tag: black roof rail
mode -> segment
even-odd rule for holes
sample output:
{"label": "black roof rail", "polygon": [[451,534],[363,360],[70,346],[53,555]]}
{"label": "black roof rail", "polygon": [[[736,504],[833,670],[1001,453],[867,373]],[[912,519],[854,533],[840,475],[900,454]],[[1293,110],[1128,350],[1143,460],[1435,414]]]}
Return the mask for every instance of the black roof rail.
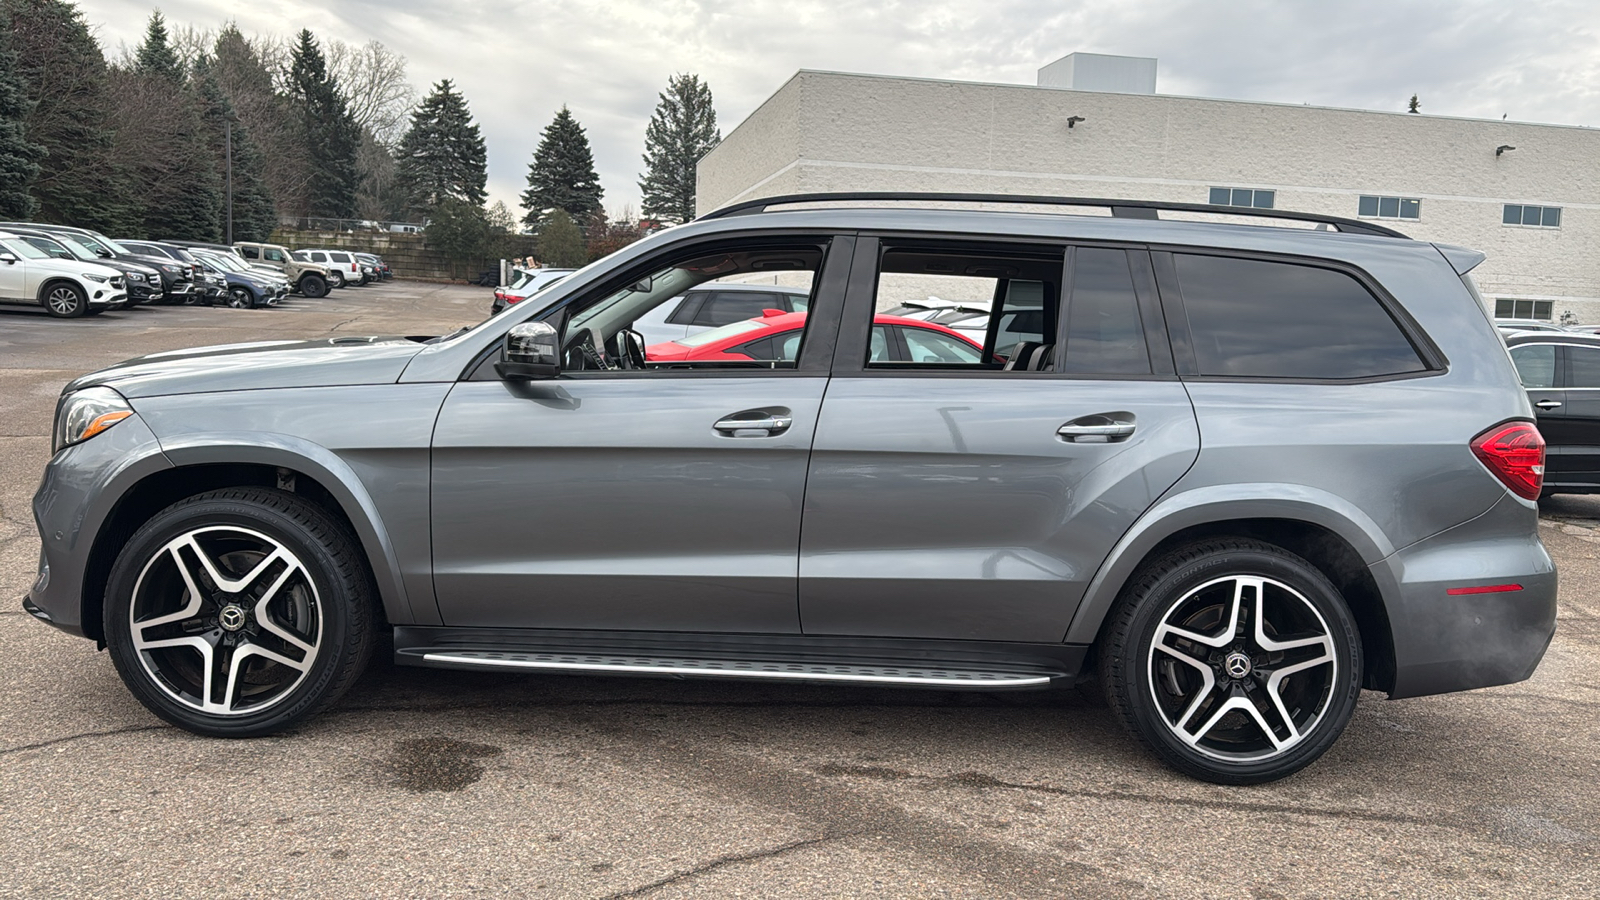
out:
{"label": "black roof rail", "polygon": [[1010,204],[1109,208],[1115,218],[1157,219],[1159,210],[1257,217],[1310,222],[1329,226],[1341,232],[1408,239],[1408,235],[1374,223],[1340,217],[1294,211],[1201,204],[1095,198],[1078,198],[1035,195],[992,194],[937,192],[834,192],[787,195],[759,198],[722,207],[697,217],[706,220],[764,212],[770,207],[802,203],[874,201],[998,203]]}

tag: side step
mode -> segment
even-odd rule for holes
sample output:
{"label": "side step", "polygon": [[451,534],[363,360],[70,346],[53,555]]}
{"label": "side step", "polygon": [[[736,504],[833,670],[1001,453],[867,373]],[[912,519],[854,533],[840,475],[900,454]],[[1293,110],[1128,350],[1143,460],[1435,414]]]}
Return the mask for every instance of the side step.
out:
{"label": "side step", "polygon": [[621,655],[459,650],[423,654],[420,658],[433,664],[477,668],[535,669],[662,676],[863,683],[906,686],[936,686],[960,689],[997,689],[1047,686],[1052,680],[1052,674],[977,670],[973,669],[825,663],[770,662]]}

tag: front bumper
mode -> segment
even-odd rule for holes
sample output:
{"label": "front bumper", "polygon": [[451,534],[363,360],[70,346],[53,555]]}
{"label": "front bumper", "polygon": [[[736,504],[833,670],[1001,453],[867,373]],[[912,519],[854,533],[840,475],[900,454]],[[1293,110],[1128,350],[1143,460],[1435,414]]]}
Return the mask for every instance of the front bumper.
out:
{"label": "front bumper", "polygon": [[[1399,601],[1387,604],[1397,666],[1391,698],[1413,697],[1513,683],[1529,678],[1543,657],[1555,631],[1558,577],[1553,563],[1538,536],[1537,510],[1508,494],[1484,515],[1401,550],[1371,568],[1381,584],[1389,583],[1385,594]],[[1493,585],[1519,585],[1519,590],[1451,595],[1446,591]]]}
{"label": "front bumper", "polygon": [[[114,506],[133,484],[153,473],[172,467],[146,423],[136,413],[90,440],[65,448],[50,460],[31,505],[41,541],[40,571],[24,602],[24,608],[38,618],[77,636],[86,634],[83,618],[85,574],[93,546]],[[98,633],[100,622],[88,623],[88,633]]]}

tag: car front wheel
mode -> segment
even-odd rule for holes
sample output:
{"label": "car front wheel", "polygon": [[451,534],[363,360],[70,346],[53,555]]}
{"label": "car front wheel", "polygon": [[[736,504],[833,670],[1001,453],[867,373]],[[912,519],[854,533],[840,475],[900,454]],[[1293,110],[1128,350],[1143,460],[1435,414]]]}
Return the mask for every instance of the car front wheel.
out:
{"label": "car front wheel", "polygon": [[1353,713],[1361,685],[1361,650],[1358,630],[1339,592],[1317,568],[1281,548],[1246,539],[1217,539],[1178,549],[1147,565],[1129,586],[1113,613],[1099,651],[1100,678],[1109,704],[1127,728],[1171,766],[1191,776],[1221,784],[1254,784],[1283,778],[1314,762],[1337,740]]}
{"label": "car front wheel", "polygon": [[243,309],[250,309],[256,306],[255,301],[249,290],[243,287],[232,287],[229,292],[226,303],[230,308]]}
{"label": "car front wheel", "polygon": [[104,608],[104,632],[116,669],[135,697],[160,718],[195,733],[223,737],[249,737],[280,732],[331,704],[354,682],[370,656],[374,616],[368,577],[352,539],[324,511],[291,493],[255,488],[217,490],[183,500],[158,513],[134,534],[117,558],[110,576]]}
{"label": "car front wheel", "polygon": [[329,290],[327,281],[318,275],[310,274],[303,277],[297,284],[301,294],[309,298],[319,298],[325,296]]}
{"label": "car front wheel", "polygon": [[87,299],[82,290],[73,285],[65,283],[57,283],[48,287],[45,292],[45,305],[50,315],[62,318],[80,317],[84,315],[88,307]]}

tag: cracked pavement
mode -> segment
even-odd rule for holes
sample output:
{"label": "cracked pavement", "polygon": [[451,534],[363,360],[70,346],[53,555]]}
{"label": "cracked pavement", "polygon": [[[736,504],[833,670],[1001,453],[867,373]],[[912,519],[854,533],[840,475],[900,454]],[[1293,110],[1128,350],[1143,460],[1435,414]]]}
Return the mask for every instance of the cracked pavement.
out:
{"label": "cracked pavement", "polygon": [[476,321],[488,310],[489,290],[395,282],[260,311],[161,307],[64,322],[27,311],[0,310],[0,828],[0,897],[539,896],[566,898],[781,897],[1592,897],[1600,894],[1600,685],[1589,679],[1600,661],[1600,497],[1549,498],[1541,532],[1562,570],[1559,633],[1532,680],[1486,691],[1394,702],[1366,693],[1345,736],[1321,762],[1282,783],[1252,788],[1217,788],[1170,773],[1076,692],[977,694],[398,669],[381,658],[341,704],[290,735],[234,742],[198,738],[160,723],[125,692],[104,653],[22,615],[17,600],[33,578],[38,549],[28,504],[48,453],[50,418],[58,389],[74,375],[138,354],[212,343],[343,333],[437,333]]}

